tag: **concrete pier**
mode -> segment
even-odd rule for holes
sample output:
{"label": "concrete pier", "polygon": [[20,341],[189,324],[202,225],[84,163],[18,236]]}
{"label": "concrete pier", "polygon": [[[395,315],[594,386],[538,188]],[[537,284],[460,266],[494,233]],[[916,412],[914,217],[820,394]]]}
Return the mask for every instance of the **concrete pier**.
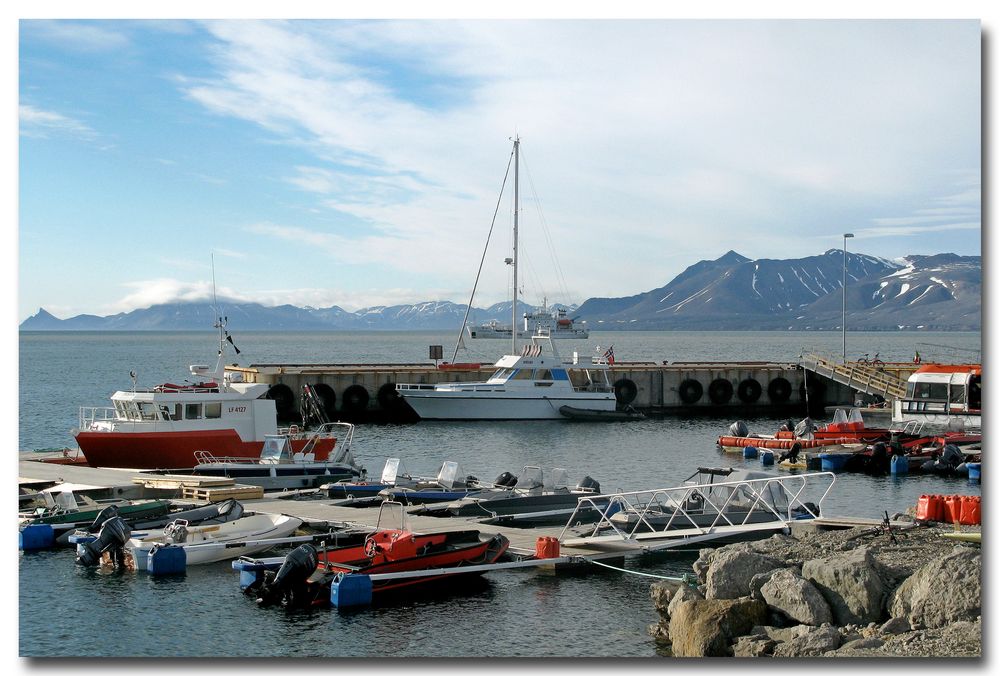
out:
{"label": "concrete pier", "polygon": [[[854,391],[848,387],[805,371],[798,363],[788,362],[618,362],[610,370],[609,376],[620,406],[629,405],[648,414],[692,414],[753,416],[774,415],[806,415],[807,405],[810,413],[822,415],[826,405],[853,403]],[[293,421],[300,409],[303,385],[310,385],[329,418],[361,422],[404,422],[418,420],[417,416],[395,390],[396,383],[428,384],[485,380],[494,370],[493,364],[441,364],[254,364],[245,367],[229,366],[227,371],[247,382],[266,383],[272,387],[270,396],[276,400],[279,416]]]}

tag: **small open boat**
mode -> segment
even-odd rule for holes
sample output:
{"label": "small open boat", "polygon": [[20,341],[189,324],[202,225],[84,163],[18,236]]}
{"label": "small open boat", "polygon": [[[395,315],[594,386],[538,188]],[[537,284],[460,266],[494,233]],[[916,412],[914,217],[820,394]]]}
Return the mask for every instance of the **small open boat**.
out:
{"label": "small open boat", "polygon": [[[260,605],[279,604],[298,607],[329,604],[330,589],[335,579],[342,575],[371,575],[479,565],[496,562],[509,548],[509,540],[501,534],[483,539],[479,531],[474,530],[416,533],[406,527],[405,516],[399,503],[387,502],[381,507],[377,529],[365,538],[363,543],[319,551],[311,545],[302,545],[282,560],[270,562],[270,570],[265,570],[257,582],[246,587],[244,591],[255,596]],[[382,594],[443,578],[438,575],[373,580],[372,594]],[[401,528],[381,528],[383,511],[387,506],[399,510]],[[468,574],[479,574],[478,570]],[[444,577],[454,578],[454,574]]]}
{"label": "small open boat", "polygon": [[322,487],[326,489],[329,498],[339,498],[353,501],[378,496],[382,490],[395,487],[412,487],[421,482],[428,482],[433,481],[434,477],[413,477],[404,470],[402,461],[398,458],[387,458],[384,465],[379,481],[371,481],[361,480],[351,481],[343,480],[327,484]]}
{"label": "small open boat", "polygon": [[444,461],[435,479],[428,481],[418,481],[408,486],[402,486],[396,485],[382,490],[378,493],[385,499],[390,499],[407,504],[420,504],[432,502],[448,502],[460,499],[479,492],[491,486],[481,482],[475,477],[471,475],[464,475],[458,463],[453,461]]}
{"label": "small open boat", "polygon": [[289,537],[302,523],[301,519],[285,515],[269,514],[255,514],[217,525],[192,526],[181,520],[170,522],[161,534],[132,537],[125,546],[134,560],[136,570],[145,570],[149,552],[157,545],[181,546],[185,549],[187,566],[198,565],[231,559],[244,555],[262,552],[273,547],[276,543],[268,541]]}
{"label": "small open boat", "polygon": [[[307,432],[308,439],[300,451],[294,452],[290,434],[265,435],[260,457],[255,459],[240,457],[217,457],[208,451],[198,451],[194,454],[200,463],[193,470],[196,475],[229,477],[236,479],[238,483],[261,486],[266,490],[276,490],[314,487],[322,483],[363,479],[366,471],[356,463],[351,451],[354,427],[351,423],[326,423],[316,430]],[[327,456],[325,447],[320,453],[321,442],[331,438],[335,452],[333,457]]]}

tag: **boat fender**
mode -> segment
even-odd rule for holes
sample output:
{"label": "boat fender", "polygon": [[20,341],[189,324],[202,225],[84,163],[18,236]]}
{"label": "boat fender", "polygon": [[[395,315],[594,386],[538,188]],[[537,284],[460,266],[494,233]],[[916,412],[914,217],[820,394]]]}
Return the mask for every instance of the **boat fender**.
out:
{"label": "boat fender", "polygon": [[690,378],[681,382],[678,388],[678,394],[682,402],[686,404],[693,404],[701,399],[703,392],[703,387],[699,381]]}
{"label": "boat fender", "polygon": [[631,379],[623,378],[616,381],[613,386],[616,399],[620,404],[631,404],[635,399],[638,393],[638,389],[635,383]]}
{"label": "boat fender", "polygon": [[77,563],[87,566],[96,566],[100,564],[104,552],[109,552],[116,569],[124,567],[124,546],[131,536],[131,529],[119,515],[105,522],[101,527],[97,537],[92,542],[80,543],[78,550],[79,554],[76,558]]}
{"label": "boat fender", "polygon": [[731,382],[725,379],[719,379],[713,380],[710,384],[708,390],[710,400],[717,405],[722,405],[728,403],[732,397],[733,393],[733,386]]}
{"label": "boat fender", "polygon": [[762,388],[759,382],[751,377],[740,382],[737,388],[737,397],[744,403],[755,403],[760,397],[762,393]]}
{"label": "boat fender", "polygon": [[791,395],[792,389],[791,385],[787,379],[779,377],[770,381],[768,385],[768,395],[772,402],[782,403],[788,400]]}
{"label": "boat fender", "polygon": [[365,410],[368,407],[370,396],[366,388],[362,385],[354,384],[345,389],[342,395],[342,409],[357,412]]}
{"label": "boat fender", "polygon": [[279,419],[284,420],[288,420],[294,412],[294,402],[295,398],[292,390],[289,386],[282,383],[278,383],[270,387],[264,397],[275,401],[276,412]]}
{"label": "boat fender", "polygon": [[51,548],[55,542],[54,530],[50,524],[29,524],[19,530],[19,549],[23,551],[27,551]]}
{"label": "boat fender", "polygon": [[381,386],[377,392],[376,398],[381,408],[388,411],[393,410],[401,404],[402,400],[402,396],[400,395],[395,382],[387,382]]}

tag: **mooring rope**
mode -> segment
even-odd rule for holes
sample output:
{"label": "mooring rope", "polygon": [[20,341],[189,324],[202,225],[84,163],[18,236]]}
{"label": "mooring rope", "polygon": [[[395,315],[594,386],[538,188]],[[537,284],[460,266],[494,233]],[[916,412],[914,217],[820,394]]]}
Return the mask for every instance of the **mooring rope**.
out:
{"label": "mooring rope", "polygon": [[588,559],[589,562],[595,565],[630,574],[653,578],[681,582],[693,586],[697,586],[694,577],[689,574],[685,574],[681,577],[664,576],[621,568],[594,560]]}

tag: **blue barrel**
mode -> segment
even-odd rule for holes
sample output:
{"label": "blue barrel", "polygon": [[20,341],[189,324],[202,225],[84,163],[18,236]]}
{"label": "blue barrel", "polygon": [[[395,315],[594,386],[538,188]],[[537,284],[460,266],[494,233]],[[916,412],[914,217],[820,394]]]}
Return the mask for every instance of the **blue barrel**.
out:
{"label": "blue barrel", "polygon": [[232,568],[240,572],[239,584],[242,591],[258,581],[263,580],[265,571],[275,571],[279,569],[284,560],[284,557],[276,557],[274,558],[260,560],[244,559],[237,559],[232,562]]}
{"label": "blue barrel", "polygon": [[968,478],[970,482],[979,482],[981,475],[981,463],[970,462],[966,464],[968,471]]}
{"label": "blue barrel", "polygon": [[756,458],[758,454],[758,449],[753,446],[746,446],[743,450],[743,456],[745,459]]}
{"label": "blue barrel", "polygon": [[149,551],[147,562],[147,571],[152,575],[166,575],[186,572],[186,553],[184,547],[167,545],[165,546],[156,545]]}
{"label": "blue barrel", "polygon": [[334,607],[343,608],[370,605],[372,598],[372,582],[370,576],[361,574],[338,574],[331,585],[330,602]]}
{"label": "blue barrel", "polygon": [[27,551],[51,548],[55,543],[55,537],[54,530],[50,524],[30,524],[19,530],[19,549]]}
{"label": "blue barrel", "polygon": [[769,450],[761,451],[759,456],[761,464],[764,466],[769,466],[774,464],[774,453]]}
{"label": "blue barrel", "polygon": [[95,541],[98,537],[89,533],[85,533],[81,534],[74,534],[69,536],[68,540],[70,544],[75,544],[76,548],[77,556],[83,556],[86,550],[85,544]]}
{"label": "blue barrel", "polygon": [[821,469],[824,471],[834,471],[843,469],[851,455],[848,453],[820,453]]}
{"label": "blue barrel", "polygon": [[906,456],[898,455],[893,455],[890,462],[890,474],[907,474],[909,470],[909,460]]}

